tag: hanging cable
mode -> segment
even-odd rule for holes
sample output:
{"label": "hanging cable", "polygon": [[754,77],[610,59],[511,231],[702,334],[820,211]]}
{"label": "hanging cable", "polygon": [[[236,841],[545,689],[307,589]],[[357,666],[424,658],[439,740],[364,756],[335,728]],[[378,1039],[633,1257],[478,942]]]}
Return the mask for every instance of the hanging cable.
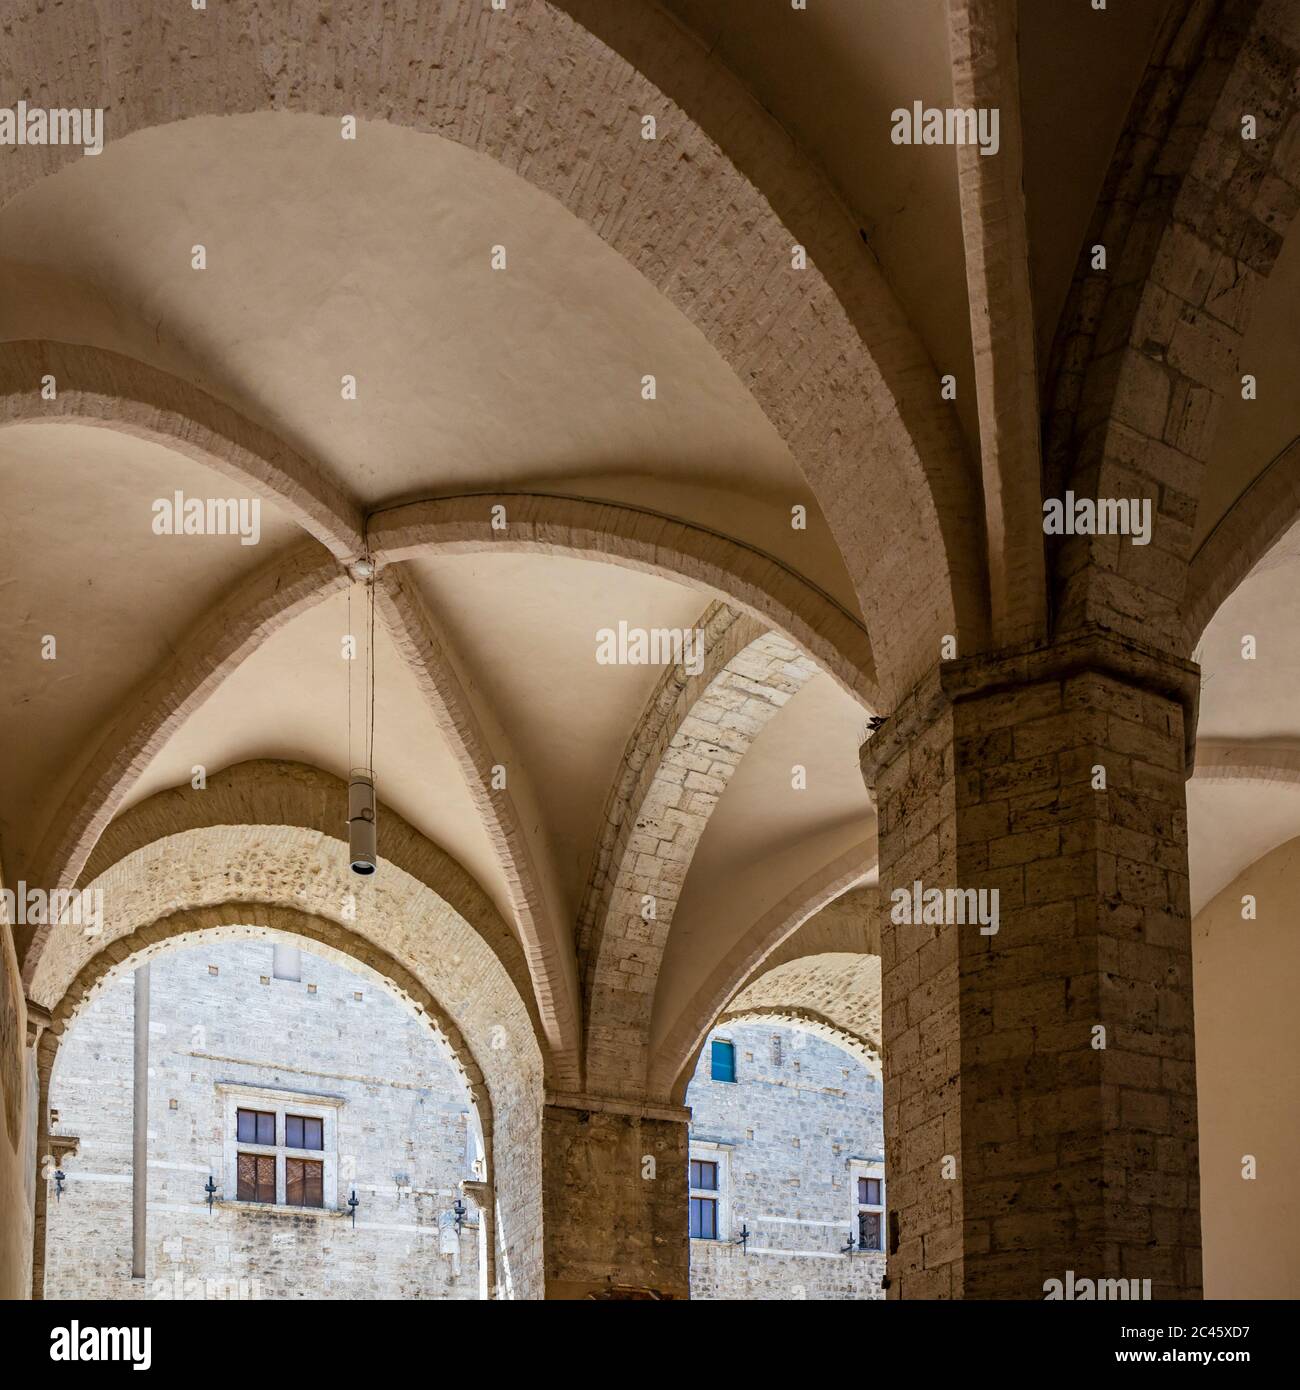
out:
{"label": "hanging cable", "polygon": [[[374,579],[368,579],[369,617],[365,656],[368,669],[362,672],[361,712],[366,763],[364,768],[353,767],[354,747],[352,721],[351,675],[349,675],[349,770],[348,803],[349,855],[351,871],[362,876],[374,875],[377,867],[376,806],[373,769],[375,710],[375,604]],[[349,635],[354,644],[356,635],[352,630],[351,593],[349,589]]]}

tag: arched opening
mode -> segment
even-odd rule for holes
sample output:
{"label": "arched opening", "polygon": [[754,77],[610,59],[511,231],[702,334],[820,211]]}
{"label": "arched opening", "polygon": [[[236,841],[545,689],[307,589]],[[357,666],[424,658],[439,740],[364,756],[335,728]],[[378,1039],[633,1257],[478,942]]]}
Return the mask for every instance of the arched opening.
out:
{"label": "arched opening", "polygon": [[793,1010],[765,1015],[743,1011],[726,1017],[708,1034],[685,1098],[691,1113],[688,1186],[692,1299],[883,1299],[887,1233],[882,1081],[879,1060],[866,1056],[860,1043],[834,1027],[800,1018]]}
{"label": "arched opening", "polygon": [[48,1299],[477,1298],[491,1296],[494,1270],[492,1187],[482,1118],[456,1054],[425,1011],[373,968],[334,948],[263,928],[233,926],[182,933],[136,953],[109,970],[84,998],[59,1037],[49,1082],[49,1153],[58,1174],[45,1229],[44,1296]]}
{"label": "arched opening", "polygon": [[[526,1003],[495,952],[479,932],[425,883],[387,860],[382,874],[359,890],[330,841],[302,827],[201,826],[154,841],[146,834],[128,839],[81,891],[100,907],[92,935],[64,923],[52,934],[34,983],[35,997],[51,1018],[38,1043],[39,1122],[48,1117],[50,1080],[59,1038],[90,992],[124,959],[203,929],[290,933],[378,975],[430,1020],[454,1052],[477,1112],[487,1168],[494,1178],[489,1206],[494,1235],[484,1265],[497,1296],[531,1298],[540,1294],[542,1234],[540,1137],[537,1123],[542,1101],[542,1058]],[[37,1183],[33,1285],[39,1297],[43,1284],[44,1225],[51,1185]],[[37,1140],[42,1156],[50,1150],[43,1126]],[[178,883],[189,904],[177,906]],[[227,900],[234,885],[245,900]]]}

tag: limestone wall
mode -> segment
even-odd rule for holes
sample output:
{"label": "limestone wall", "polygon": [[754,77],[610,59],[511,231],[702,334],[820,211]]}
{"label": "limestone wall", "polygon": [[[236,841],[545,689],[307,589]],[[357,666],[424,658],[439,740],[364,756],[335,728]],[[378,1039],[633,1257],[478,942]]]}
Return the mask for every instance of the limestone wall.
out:
{"label": "limestone wall", "polygon": [[[719,1241],[691,1240],[691,1297],[695,1299],[880,1299],[885,1255],[841,1254],[855,1217],[854,1161],[883,1160],[882,1088],[879,1074],[831,1042],[792,1027],[737,1022],[711,1033],[685,1099],[691,1110],[692,1157],[711,1159],[722,1154],[723,1227]],[[710,1080],[712,1039],[729,1038],[735,1046],[736,1082]],[[731,1241],[745,1225],[749,1230],[748,1254]]]}
{"label": "limestone wall", "polygon": [[[63,1165],[69,1179],[61,1201],[50,1203],[47,1297],[478,1298],[477,1231],[455,1236],[446,1217],[470,1168],[472,1113],[443,1045],[429,1027],[373,982],[303,950],[299,980],[276,978],[271,943],[207,942],[156,956],[151,967],[147,1277],[131,1281],[131,1216],[133,985],[130,969],[112,978],[78,1018],[63,1041],[51,1082],[51,1108],[58,1111],[57,1133],[79,1135],[80,1151]],[[305,1111],[315,1102],[337,1108],[337,1166],[327,1163],[326,1207],[340,1207],[354,1186],[360,1202],[354,1230],[346,1214],[237,1206],[227,1189],[210,1215],[202,1192],[210,1172],[224,1189],[225,1082],[301,1094]]]}
{"label": "limestone wall", "polygon": [[[1197,1100],[1199,1113],[1200,1190],[1206,1298],[1300,1299],[1300,1202],[1296,1194],[1294,1156],[1300,1143],[1300,1070],[1296,1063],[1296,1001],[1300,993],[1300,940],[1296,928],[1296,903],[1300,895],[1300,838],[1273,849],[1237,876],[1193,920]],[[1243,919],[1243,897],[1254,897],[1254,919]]]}

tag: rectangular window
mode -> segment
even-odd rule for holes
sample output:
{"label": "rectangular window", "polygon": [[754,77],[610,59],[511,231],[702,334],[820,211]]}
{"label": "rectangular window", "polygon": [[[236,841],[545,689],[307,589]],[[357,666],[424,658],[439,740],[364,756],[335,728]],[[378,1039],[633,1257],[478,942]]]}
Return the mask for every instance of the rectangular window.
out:
{"label": "rectangular window", "polygon": [[860,1177],[858,1181],[858,1201],[860,1205],[877,1207],[881,1205],[881,1179]]}
{"label": "rectangular window", "polygon": [[271,1112],[261,1112],[239,1108],[237,1112],[237,1141],[243,1143],[252,1143],[270,1146],[275,1146],[275,1114]]}
{"label": "rectangular window", "polygon": [[286,1131],[285,1144],[288,1149],[323,1150],[323,1123],[322,1119],[285,1114],[285,1127]]}
{"label": "rectangular window", "polygon": [[690,1160],[690,1186],[693,1190],[716,1191],[718,1186],[717,1176],[718,1166],[717,1162]]}
{"label": "rectangular window", "polygon": [[875,1174],[865,1174],[860,1171],[854,1175],[854,1184],[857,1248],[862,1251],[879,1253],[884,1251],[885,1202],[883,1178],[878,1167]]}
{"label": "rectangular window", "polygon": [[709,1198],[690,1197],[690,1237],[694,1239],[717,1239],[717,1200]]}
{"label": "rectangular window", "polygon": [[882,1213],[878,1211],[860,1211],[858,1216],[859,1228],[859,1248],[867,1251],[878,1252],[882,1250]]}
{"label": "rectangular window", "polygon": [[322,1162],[288,1157],[286,1161],[286,1204],[292,1206],[323,1207],[323,1166]]}
{"label": "rectangular window", "polygon": [[242,1201],[274,1204],[276,1195],[275,1162],[274,1156],[239,1153],[237,1157],[237,1199]]}
{"label": "rectangular window", "polygon": [[734,1044],[730,1041],[722,1040],[713,1040],[711,1047],[711,1079],[716,1082],[736,1082],[736,1076]]}

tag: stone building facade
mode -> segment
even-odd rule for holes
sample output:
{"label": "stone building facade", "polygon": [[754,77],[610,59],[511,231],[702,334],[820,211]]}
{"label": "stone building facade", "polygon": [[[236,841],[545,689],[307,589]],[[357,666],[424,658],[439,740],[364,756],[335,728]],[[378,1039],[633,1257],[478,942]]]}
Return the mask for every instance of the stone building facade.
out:
{"label": "stone building facade", "polygon": [[[156,956],[149,966],[148,1199],[144,1278],[132,1279],[132,1214],[134,973],[126,968],[83,1010],[61,1047],[51,1086],[54,1133],[78,1138],[77,1153],[64,1158],[65,1191],[49,1208],[47,1298],[368,1298],[469,1299],[480,1297],[477,1210],[459,1184],[482,1174],[475,1116],[441,1039],[387,991],[331,962],[269,938],[264,942],[206,942]],[[238,1109],[276,1115],[276,1177],[275,1203],[257,1205],[237,1199]],[[286,1205],[285,1115],[321,1118],[324,1189],[321,1209]],[[458,1235],[451,1210],[459,1197],[469,1211]],[[203,1191],[210,1174],[219,1189],[210,1211]],[[359,1202],[354,1225],[345,1202],[354,1189]]]}
{"label": "stone building facade", "polygon": [[[710,1033],[686,1096],[692,1112],[690,1135],[691,1187],[698,1200],[716,1201],[716,1238],[692,1238],[690,1286],[692,1299],[883,1299],[884,1253],[845,1252],[851,1238],[857,1243],[859,1209],[876,1218],[866,1224],[885,1241],[882,1093],[880,1073],[837,1045],[807,1031],[778,1024],[741,1022],[724,1024]],[[870,1207],[858,1203],[860,1179],[875,1182]],[[731,1056],[735,1081],[713,1078]],[[736,1242],[745,1228],[750,1234],[745,1248]],[[715,1068],[714,1043],[725,1045]]]}

